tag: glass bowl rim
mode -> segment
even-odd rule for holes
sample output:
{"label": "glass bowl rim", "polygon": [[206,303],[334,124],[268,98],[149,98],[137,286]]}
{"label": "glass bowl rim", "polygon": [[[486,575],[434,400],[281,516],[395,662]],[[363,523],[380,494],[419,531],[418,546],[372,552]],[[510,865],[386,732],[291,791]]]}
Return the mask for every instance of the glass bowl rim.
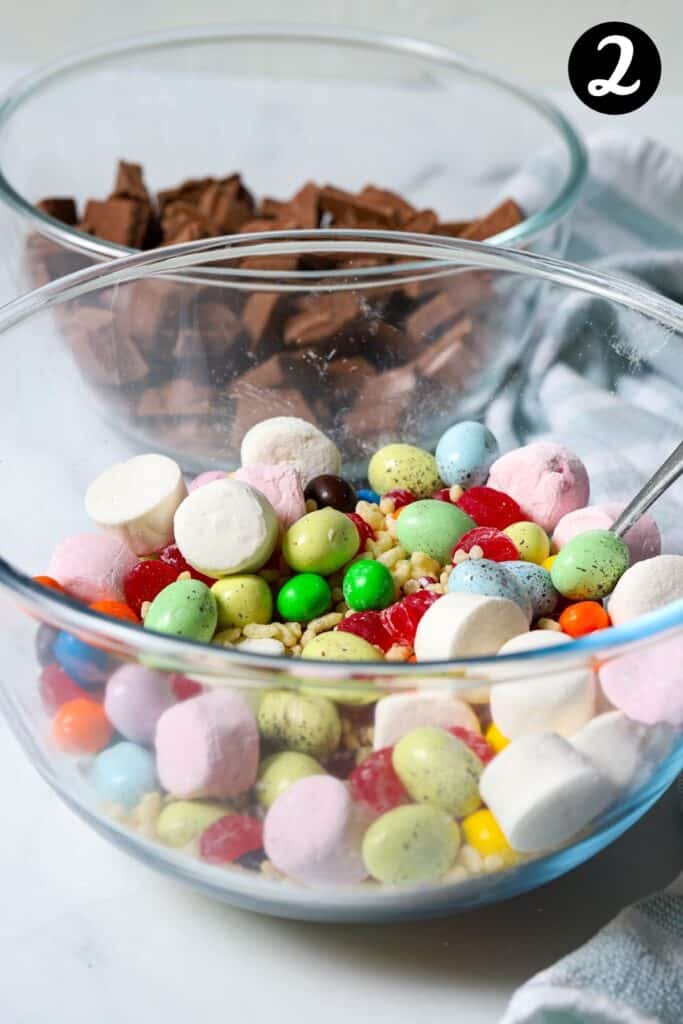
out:
{"label": "glass bowl rim", "polygon": [[[397,55],[403,54],[457,69],[513,97],[537,113],[555,130],[567,153],[568,169],[562,186],[549,204],[516,225],[491,237],[490,243],[515,246],[529,241],[559,221],[575,203],[587,176],[588,158],[583,142],[561,110],[543,96],[466,55],[434,43],[402,35],[312,24],[239,24],[217,23],[209,26],[199,26],[134,36],[82,51],[54,62],[21,79],[0,96],[0,136],[16,110],[38,93],[47,89],[54,81],[99,62],[144,50],[205,43],[225,39],[232,42],[254,40],[289,40],[363,47]],[[0,164],[0,198],[43,234],[70,249],[98,259],[109,259],[136,252],[132,248],[100,240],[66,225],[42,212],[11,185]]]}
{"label": "glass bowl rim", "polygon": [[[523,664],[551,659],[555,662],[577,654],[596,657],[617,646],[648,640],[683,625],[683,598],[627,624],[600,631],[558,647],[507,654],[413,663],[313,661],[243,652],[147,631],[134,624],[108,618],[39,584],[0,556],[0,588],[10,593],[25,608],[62,629],[87,632],[139,655],[183,661],[198,673],[206,673],[207,651],[213,666],[220,665],[218,675],[229,676],[231,668],[270,670],[297,677],[299,684],[318,671],[327,679],[378,679],[390,677],[404,685],[427,675],[457,674],[465,668]],[[394,232],[367,232],[365,245],[370,251],[432,260],[438,268],[457,267],[507,271],[551,282],[609,299],[683,334],[683,306],[625,278],[555,259],[475,242],[437,239],[427,235],[400,235]],[[92,290],[155,276],[164,279],[212,259],[244,258],[244,253],[277,254],[303,247],[311,252],[321,245],[348,244],[358,253],[357,231],[323,233],[338,240],[320,243],[320,232],[273,233],[269,240],[258,234],[249,238],[231,236],[173,246],[87,267],[17,298],[0,308],[0,337],[12,327],[53,306]],[[263,271],[252,271],[253,277],[263,277]]]}

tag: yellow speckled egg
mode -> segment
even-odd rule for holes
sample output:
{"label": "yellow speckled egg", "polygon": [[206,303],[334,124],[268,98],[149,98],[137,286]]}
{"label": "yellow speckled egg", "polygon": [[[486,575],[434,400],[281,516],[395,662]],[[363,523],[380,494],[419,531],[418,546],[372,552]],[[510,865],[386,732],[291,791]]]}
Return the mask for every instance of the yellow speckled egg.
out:
{"label": "yellow speckled egg", "polygon": [[395,489],[407,489],[418,498],[430,497],[442,484],[438,472],[434,456],[425,450],[408,444],[396,443],[383,447],[374,454],[369,464],[368,475],[370,486],[381,495]]}

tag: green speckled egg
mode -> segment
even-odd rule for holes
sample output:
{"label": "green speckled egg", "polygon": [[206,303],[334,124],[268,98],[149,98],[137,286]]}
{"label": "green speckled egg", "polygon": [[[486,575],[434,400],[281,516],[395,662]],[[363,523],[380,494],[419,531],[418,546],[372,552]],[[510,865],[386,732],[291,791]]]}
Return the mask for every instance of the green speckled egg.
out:
{"label": "green speckled egg", "polygon": [[324,769],[314,758],[302,753],[291,751],[284,751],[272,755],[263,761],[259,769],[256,791],[259,802],[263,808],[267,810],[282,792],[295,782],[306,777],[325,773]]}
{"label": "green speckled egg", "polygon": [[475,522],[455,505],[436,500],[420,500],[405,506],[401,511],[396,523],[396,531],[400,544],[411,554],[417,551],[423,552],[436,559],[443,564],[450,563],[452,549],[461,537],[476,526]]}
{"label": "green speckled egg", "polygon": [[371,488],[381,495],[395,489],[407,489],[418,498],[423,498],[431,495],[442,485],[437,468],[435,457],[427,451],[408,444],[397,443],[385,446],[376,452],[369,463],[368,476]]}
{"label": "green speckled egg", "polygon": [[411,731],[403,736],[394,747],[392,759],[393,766],[408,792],[416,802],[428,804],[456,817],[463,817],[475,811],[480,805],[479,780],[484,766],[465,743],[445,730],[431,727],[423,727]]}
{"label": "green speckled egg", "polygon": [[434,807],[423,804],[397,807],[377,819],[366,831],[362,846],[362,856],[369,874],[378,881],[389,884],[414,884],[436,880],[445,874],[454,862],[460,846],[460,834],[458,826],[446,813]]}
{"label": "green speckled egg", "polygon": [[629,552],[625,542],[609,531],[603,530],[593,530],[575,536],[559,552],[552,565],[551,572],[552,583],[559,593],[572,600],[595,600],[609,595],[629,566]]}
{"label": "green speckled egg", "polygon": [[178,848],[186,845],[195,839],[212,824],[230,812],[230,808],[226,805],[217,804],[199,801],[177,801],[166,805],[161,812],[156,824],[157,837],[165,844],[172,847]]}
{"label": "green speckled egg", "polygon": [[144,621],[145,628],[161,633],[207,643],[211,641],[216,629],[218,614],[216,599],[209,588],[200,581],[189,579],[176,581],[162,590],[151,603]]}
{"label": "green speckled egg", "polygon": [[257,716],[258,728],[262,737],[277,746],[318,758],[326,757],[335,752],[341,740],[341,722],[335,705],[324,697],[298,693],[293,691],[282,690],[268,692],[262,697]]}
{"label": "green speckled egg", "polygon": [[320,659],[340,661],[383,661],[382,656],[376,648],[362,638],[351,633],[340,631],[319,634],[303,648],[301,657],[305,659]]}
{"label": "green speckled egg", "polygon": [[218,626],[221,630],[253,624],[265,624],[271,622],[273,610],[273,603],[271,591],[265,580],[257,575],[237,575],[222,578],[210,588],[217,602],[218,618]]}
{"label": "green speckled egg", "polygon": [[359,535],[355,525],[344,513],[329,507],[312,512],[302,517],[287,530],[283,540],[282,553],[289,566],[299,573],[313,573],[326,576],[338,570],[357,553],[360,543]]}

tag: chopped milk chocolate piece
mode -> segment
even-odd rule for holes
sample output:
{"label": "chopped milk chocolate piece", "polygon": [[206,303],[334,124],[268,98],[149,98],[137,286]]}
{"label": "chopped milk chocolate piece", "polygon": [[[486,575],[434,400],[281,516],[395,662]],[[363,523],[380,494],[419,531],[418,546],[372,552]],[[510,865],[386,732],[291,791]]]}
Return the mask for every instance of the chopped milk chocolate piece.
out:
{"label": "chopped milk chocolate piece", "polygon": [[135,248],[141,247],[146,234],[151,212],[149,205],[137,200],[122,198],[112,198],[105,200],[89,200],[86,206],[84,217],[84,230],[98,237],[119,245]]}
{"label": "chopped milk chocolate piece", "polygon": [[398,430],[405,419],[406,407],[412,400],[417,383],[417,378],[412,367],[406,366],[378,374],[365,380],[351,409],[345,417],[345,427],[353,435],[361,437],[374,434],[379,430],[390,435]]}
{"label": "chopped milk chocolate piece", "polygon": [[262,200],[258,212],[264,217],[278,220],[293,221],[294,227],[304,230],[310,230],[319,227],[320,216],[318,201],[320,189],[314,183],[308,182],[288,201],[282,201],[267,197]]}
{"label": "chopped milk chocolate piece", "polygon": [[430,209],[417,211],[401,223],[401,230],[408,232],[429,234],[433,232],[438,224],[438,218],[435,212]]}
{"label": "chopped milk chocolate piece", "polygon": [[288,273],[296,269],[298,265],[298,258],[296,254],[287,254],[286,253],[267,256],[256,256],[245,259],[240,262],[240,268],[258,271],[278,271],[284,274]]}
{"label": "chopped milk chocolate piece", "polygon": [[150,205],[150,197],[144,182],[142,165],[135,163],[129,163],[120,159],[118,165],[114,188],[109,198],[124,198],[138,200]]}
{"label": "chopped milk chocolate piece", "polygon": [[197,327],[200,334],[212,348],[226,353],[238,337],[242,329],[241,321],[229,306],[213,298],[211,290],[207,289],[205,293],[198,297],[196,312]]}
{"label": "chopped milk chocolate piece", "polygon": [[176,362],[185,365],[192,363],[202,363],[206,364],[206,352],[203,338],[200,329],[185,327],[179,330],[173,352],[173,357]]}
{"label": "chopped milk chocolate piece", "polygon": [[324,372],[324,386],[329,389],[330,395],[343,404],[350,404],[362,390],[367,380],[378,375],[378,371],[375,366],[362,356],[344,357],[331,360],[326,366]]}
{"label": "chopped milk chocolate piece", "polygon": [[384,202],[373,202],[360,198],[352,193],[327,185],[319,191],[319,203],[321,211],[332,215],[334,226],[353,227],[394,227],[396,220],[395,215],[388,213]]}
{"label": "chopped milk chocolate piece", "polygon": [[136,411],[140,417],[172,417],[209,414],[211,407],[212,388],[197,384],[189,378],[178,378],[156,387],[149,388],[141,395]]}
{"label": "chopped milk chocolate piece", "polygon": [[197,201],[197,209],[212,226],[215,235],[236,233],[253,215],[254,202],[251,194],[242,183],[240,175],[236,174],[219,181],[213,181],[200,191]]}
{"label": "chopped milk chocolate piece", "polygon": [[400,224],[407,220],[416,212],[414,207],[397,193],[368,184],[358,194],[359,198],[377,207],[382,206],[388,216],[392,217]]}
{"label": "chopped milk chocolate piece", "polygon": [[93,307],[80,306],[72,310],[65,327],[67,336],[78,365],[88,378],[101,386],[114,387],[139,382],[149,375],[149,365],[128,334],[117,335],[111,310]]}
{"label": "chopped milk chocolate piece", "polygon": [[245,372],[239,379],[239,384],[246,394],[251,389],[265,389],[283,387],[287,384],[287,374],[280,355],[274,355]]}
{"label": "chopped milk chocolate piece", "polygon": [[280,318],[280,295],[273,292],[255,292],[248,299],[242,312],[242,318],[243,324],[249,336],[254,343],[260,343],[269,334],[275,331],[276,324]]}
{"label": "chopped milk chocolate piece", "polygon": [[468,317],[463,317],[442,334],[436,342],[426,348],[413,365],[418,375],[431,381],[440,380],[449,387],[456,382],[461,384],[463,376],[463,361],[468,362],[462,340],[471,333],[473,327],[472,320]]}
{"label": "chopped milk chocolate piece", "polygon": [[472,225],[473,221],[449,221],[447,222],[440,222],[435,228],[433,233],[451,237],[462,237],[464,232]]}
{"label": "chopped milk chocolate piece", "polygon": [[482,300],[490,292],[490,283],[487,275],[480,272],[464,271],[445,281],[443,277],[439,278],[441,290],[420,306],[406,318],[406,327],[415,338],[428,338],[441,328],[457,318],[466,310]]}
{"label": "chopped milk chocolate piece", "polygon": [[157,194],[157,198],[160,214],[163,215],[167,206],[174,202],[178,201],[196,205],[205,189],[217,180],[211,177],[207,177],[200,179],[188,179],[179,186],[173,188],[160,191]]}
{"label": "chopped milk chocolate piece", "polygon": [[472,222],[460,237],[476,241],[483,241],[503,231],[513,227],[522,221],[523,215],[520,209],[512,199],[506,199],[490,213],[483,217]]}
{"label": "chopped milk chocolate piece", "polygon": [[284,343],[290,345],[306,345],[325,340],[333,336],[343,327],[354,320],[360,312],[360,304],[357,297],[349,292],[338,292],[331,294],[312,295],[306,302],[303,310],[288,318],[284,332]]}
{"label": "chopped milk chocolate piece", "polygon": [[67,197],[49,197],[39,201],[36,207],[49,216],[66,224],[72,226],[76,225],[78,219],[76,204],[73,198]]}
{"label": "chopped milk chocolate piece", "polygon": [[233,430],[232,435],[236,443],[240,442],[246,431],[256,424],[269,417],[284,416],[295,416],[315,423],[317,418],[311,407],[298,389],[290,388],[257,390],[245,389],[242,377],[233,387],[230,393],[235,400]]}
{"label": "chopped milk chocolate piece", "polygon": [[178,331],[181,308],[185,308],[186,286],[175,282],[150,279],[131,282],[114,296],[113,312],[118,335],[129,334],[147,356],[159,356],[172,348]]}
{"label": "chopped milk chocolate piece", "polygon": [[214,233],[210,221],[200,213],[196,206],[186,201],[176,200],[166,204],[161,220],[161,225],[163,236],[163,245],[174,244],[213,237]]}

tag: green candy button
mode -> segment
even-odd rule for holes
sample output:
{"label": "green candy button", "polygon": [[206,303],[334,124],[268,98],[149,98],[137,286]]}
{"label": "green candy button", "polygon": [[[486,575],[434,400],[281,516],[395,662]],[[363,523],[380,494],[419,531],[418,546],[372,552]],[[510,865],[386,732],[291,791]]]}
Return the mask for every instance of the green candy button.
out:
{"label": "green candy button", "polygon": [[284,584],[278,593],[277,602],[277,608],[280,615],[285,621],[306,622],[324,614],[331,606],[332,600],[330,588],[326,580],[320,575],[313,573],[302,573],[293,577]]}
{"label": "green candy button", "polygon": [[394,600],[395,592],[395,585],[389,569],[382,563],[368,559],[364,559],[354,563],[347,569],[343,582],[343,592],[346,603],[355,611],[378,610],[385,608]]}

